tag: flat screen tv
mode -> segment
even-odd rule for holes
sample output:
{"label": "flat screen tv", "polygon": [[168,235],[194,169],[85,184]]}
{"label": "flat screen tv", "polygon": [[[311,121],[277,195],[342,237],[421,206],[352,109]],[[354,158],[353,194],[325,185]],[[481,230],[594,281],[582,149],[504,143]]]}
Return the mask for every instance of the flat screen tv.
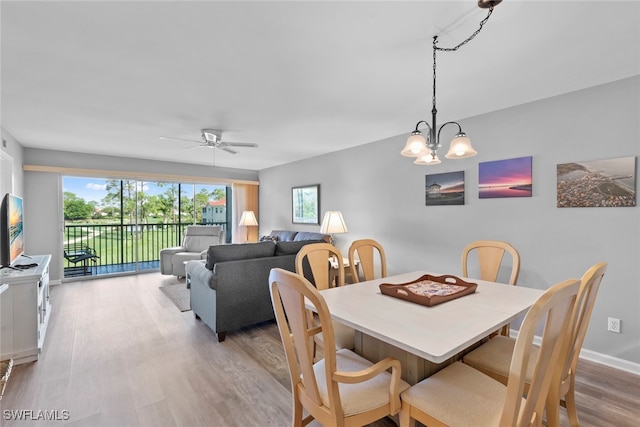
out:
{"label": "flat screen tv", "polygon": [[11,266],[17,258],[21,256],[24,252],[23,208],[23,201],[21,198],[11,194],[6,194],[3,199],[0,208],[0,265],[4,267]]}

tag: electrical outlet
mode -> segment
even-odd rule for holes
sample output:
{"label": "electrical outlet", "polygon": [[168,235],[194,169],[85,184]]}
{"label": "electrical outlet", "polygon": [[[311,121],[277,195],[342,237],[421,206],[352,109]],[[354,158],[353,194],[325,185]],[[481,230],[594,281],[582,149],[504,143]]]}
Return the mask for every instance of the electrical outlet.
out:
{"label": "electrical outlet", "polygon": [[621,320],[616,318],[610,317],[608,319],[608,331],[610,331],[616,333],[620,333],[621,327]]}

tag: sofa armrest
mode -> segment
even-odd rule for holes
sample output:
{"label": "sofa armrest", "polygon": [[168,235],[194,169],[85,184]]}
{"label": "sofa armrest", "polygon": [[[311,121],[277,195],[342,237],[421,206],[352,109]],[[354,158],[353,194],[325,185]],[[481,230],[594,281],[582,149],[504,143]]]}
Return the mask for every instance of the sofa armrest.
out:
{"label": "sofa armrest", "polygon": [[173,268],[172,259],[175,254],[182,252],[186,249],[182,246],[178,246],[174,247],[170,247],[166,248],[160,250],[159,254],[160,260],[160,266],[161,274],[168,275],[173,274]]}
{"label": "sofa armrest", "polygon": [[171,256],[177,253],[186,251],[186,248],[182,246],[178,246],[174,247],[170,247],[161,249],[160,252],[161,255]]}
{"label": "sofa armrest", "polygon": [[204,285],[204,286],[211,287],[211,283],[213,279],[213,273],[211,270],[207,269],[204,262],[197,260],[191,260],[186,265],[186,272],[189,277],[190,282],[192,285],[195,281]]}

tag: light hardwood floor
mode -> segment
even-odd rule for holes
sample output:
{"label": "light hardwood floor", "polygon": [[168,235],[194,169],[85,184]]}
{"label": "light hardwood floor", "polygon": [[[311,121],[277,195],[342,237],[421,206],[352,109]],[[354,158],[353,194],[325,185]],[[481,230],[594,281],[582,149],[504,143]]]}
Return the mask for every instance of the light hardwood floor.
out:
{"label": "light hardwood floor", "polygon": [[[21,426],[182,426],[290,426],[291,401],[288,372],[276,325],[270,322],[228,333],[226,341],[218,344],[213,333],[189,312],[181,313],[158,288],[163,283],[176,282],[175,278],[155,273],[77,282],[52,287],[52,315],[40,361],[15,367],[0,405],[0,425],[4,427]],[[581,426],[636,426],[640,415],[640,377],[591,363],[580,362],[578,374],[577,396]],[[373,425],[377,427],[395,426],[392,421],[385,419]],[[31,420],[49,415],[59,420]],[[20,421],[14,419],[19,413],[31,419]],[[563,412],[563,425],[569,425]]]}

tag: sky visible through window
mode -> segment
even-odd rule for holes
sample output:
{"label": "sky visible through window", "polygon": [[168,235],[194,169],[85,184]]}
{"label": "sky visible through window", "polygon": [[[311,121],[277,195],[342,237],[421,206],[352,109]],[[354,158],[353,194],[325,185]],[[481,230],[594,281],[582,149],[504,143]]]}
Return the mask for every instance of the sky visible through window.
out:
{"label": "sky visible through window", "polygon": [[[95,178],[64,177],[63,182],[63,191],[73,193],[78,197],[88,202],[93,201],[100,203],[107,193],[105,188],[106,188],[107,179]],[[143,184],[143,188],[142,188],[147,195],[157,195],[162,193],[167,188],[161,188],[155,185],[149,185]]]}

